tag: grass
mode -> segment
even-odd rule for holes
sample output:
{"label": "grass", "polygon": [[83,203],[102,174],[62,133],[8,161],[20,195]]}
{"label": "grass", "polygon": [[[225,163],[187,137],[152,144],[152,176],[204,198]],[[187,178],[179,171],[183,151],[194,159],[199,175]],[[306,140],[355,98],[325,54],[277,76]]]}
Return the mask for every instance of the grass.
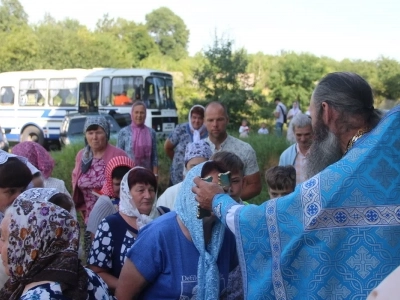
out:
{"label": "grass", "polygon": [[[251,134],[249,137],[243,140],[251,145],[254,149],[256,151],[258,163],[262,177],[263,188],[261,194],[250,201],[250,203],[259,204],[268,199],[267,189],[264,177],[265,171],[269,168],[278,164],[280,154],[288,147],[286,140],[272,135],[263,135]],[[84,142],[77,144],[65,147],[60,151],[54,151],[50,153],[55,160],[56,164],[52,174],[52,177],[63,179],[72,196],[71,176],[75,163],[75,158],[78,151],[84,147]],[[169,179],[169,170],[171,162],[165,153],[163,148],[164,140],[159,140],[158,145],[159,171],[159,196],[168,187]],[[233,136],[238,137],[237,132],[230,132]],[[110,142],[115,145],[115,140]]]}

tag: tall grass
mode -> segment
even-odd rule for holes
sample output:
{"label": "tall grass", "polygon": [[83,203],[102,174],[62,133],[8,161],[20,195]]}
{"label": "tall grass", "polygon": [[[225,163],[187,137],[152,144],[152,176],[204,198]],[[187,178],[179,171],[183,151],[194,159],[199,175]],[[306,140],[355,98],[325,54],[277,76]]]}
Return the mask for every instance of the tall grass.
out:
{"label": "tall grass", "polygon": [[[262,178],[261,178],[263,185],[262,193],[258,196],[252,199],[250,202],[258,205],[268,199],[268,195],[264,177],[265,172],[268,168],[278,164],[280,154],[288,147],[286,140],[272,135],[263,135],[251,134],[249,137],[243,140],[251,145],[254,149],[256,153],[259,167]],[[75,163],[75,158],[78,151],[84,147],[84,142],[68,146],[59,151],[51,152],[52,157],[55,159],[56,163],[52,176],[64,180],[67,188],[72,195],[71,176]],[[158,143],[159,175],[159,196],[168,187],[169,179],[169,169],[172,161],[166,156],[164,149],[164,140],[160,140]],[[237,132],[230,132],[233,136],[238,137]],[[110,142],[115,145],[115,140]]]}

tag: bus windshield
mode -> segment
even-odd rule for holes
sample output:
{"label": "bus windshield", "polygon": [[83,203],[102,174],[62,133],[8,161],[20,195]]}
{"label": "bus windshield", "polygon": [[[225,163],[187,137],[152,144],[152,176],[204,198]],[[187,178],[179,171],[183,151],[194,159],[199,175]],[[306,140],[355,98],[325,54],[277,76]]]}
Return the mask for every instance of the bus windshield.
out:
{"label": "bus windshield", "polygon": [[146,78],[143,96],[143,100],[148,108],[153,109],[151,108],[158,109],[176,109],[176,107],[173,98],[173,90],[172,79],[167,79],[159,77],[150,76]]}

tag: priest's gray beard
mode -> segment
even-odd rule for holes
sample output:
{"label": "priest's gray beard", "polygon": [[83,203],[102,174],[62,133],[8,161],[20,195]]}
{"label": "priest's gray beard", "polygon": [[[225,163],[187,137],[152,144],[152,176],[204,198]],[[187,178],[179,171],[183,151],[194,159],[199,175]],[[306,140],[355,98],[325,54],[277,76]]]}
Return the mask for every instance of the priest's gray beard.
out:
{"label": "priest's gray beard", "polygon": [[312,177],[320,172],[330,165],[336,162],[342,158],[343,154],[340,145],[340,141],[337,136],[330,131],[328,127],[324,124],[321,118],[313,129],[314,131],[314,140],[311,146],[307,156],[306,167],[306,176],[308,179]]}

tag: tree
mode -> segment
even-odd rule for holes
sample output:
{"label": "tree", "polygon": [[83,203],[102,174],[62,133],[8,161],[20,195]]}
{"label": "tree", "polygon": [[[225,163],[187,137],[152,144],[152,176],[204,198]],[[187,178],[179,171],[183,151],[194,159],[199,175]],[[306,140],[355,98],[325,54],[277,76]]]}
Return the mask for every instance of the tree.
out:
{"label": "tree", "polygon": [[201,90],[204,94],[207,101],[219,101],[225,104],[228,109],[228,113],[233,124],[239,124],[241,119],[249,113],[250,106],[248,100],[252,100],[251,84],[249,84],[248,76],[246,73],[248,63],[247,54],[243,48],[233,52],[233,41],[226,39],[216,37],[214,43],[208,50],[204,51],[205,60],[203,65],[197,68],[194,72],[194,78],[196,79]]}
{"label": "tree", "polygon": [[170,56],[177,60],[183,57],[187,56],[187,47],[189,39],[189,31],[181,18],[172,12],[169,8],[162,7],[146,15],[146,25],[150,33],[162,54]]}
{"label": "tree", "polygon": [[25,27],[28,25],[28,16],[20,2],[17,0],[1,0],[0,13],[0,31],[9,32],[22,26]]}
{"label": "tree", "polygon": [[97,32],[93,33],[78,21],[70,19],[58,22],[54,20],[51,16],[47,15],[44,20],[35,27],[35,31],[38,41],[39,46],[37,57],[39,68],[53,68],[57,69],[70,68],[116,67],[132,67],[132,58],[128,52],[125,44],[117,38],[109,34],[104,34]]}
{"label": "tree", "polygon": [[97,22],[96,28],[96,32],[103,34],[108,34],[124,43],[133,60],[131,63],[132,66],[137,66],[139,62],[153,54],[157,54],[159,50],[154,41],[147,31],[146,26],[120,18],[116,19],[110,18],[107,14],[102,17],[104,18]]}
{"label": "tree", "polygon": [[308,107],[311,95],[318,81],[326,74],[327,70],[326,66],[321,59],[311,54],[306,53],[298,54],[291,52],[283,52],[280,58],[276,69],[271,72],[270,77],[267,83],[270,90],[272,98],[279,97],[285,102],[291,102],[295,100],[299,101],[303,107]]}

